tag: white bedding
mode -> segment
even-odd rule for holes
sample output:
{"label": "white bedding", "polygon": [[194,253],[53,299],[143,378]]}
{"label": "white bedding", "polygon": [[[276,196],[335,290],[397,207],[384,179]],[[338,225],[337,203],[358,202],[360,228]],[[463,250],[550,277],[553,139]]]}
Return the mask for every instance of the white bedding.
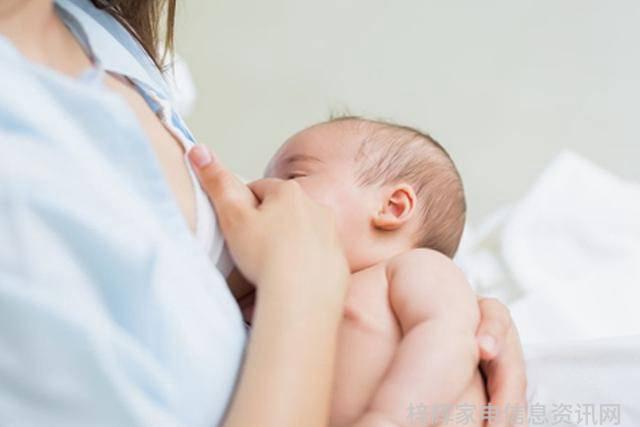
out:
{"label": "white bedding", "polygon": [[[640,427],[640,335],[633,336],[559,343],[549,343],[525,348],[529,381],[528,400],[531,407],[546,408],[545,417],[540,417],[539,423],[532,419],[530,425],[563,427],[572,426],[618,425],[628,427]],[[600,412],[604,405],[615,405],[608,407],[614,410],[617,405],[619,409],[619,424],[615,424],[612,419],[605,423],[600,423]],[[567,404],[571,422],[553,423],[560,420],[562,412],[558,404]],[[593,409],[593,416],[589,415]]]}
{"label": "white bedding", "polygon": [[[620,426],[640,427],[640,311],[637,307],[640,300],[640,184],[621,180],[573,153],[563,153],[552,162],[522,200],[497,212],[478,227],[468,230],[456,260],[467,274],[479,294],[496,296],[508,303],[524,344],[529,380],[529,402],[538,412],[542,406],[547,409],[547,421],[530,419],[530,425],[557,426],[617,425],[599,422],[600,405],[620,405]],[[563,410],[572,412],[571,421],[560,421]],[[596,419],[585,419],[595,414]]]}

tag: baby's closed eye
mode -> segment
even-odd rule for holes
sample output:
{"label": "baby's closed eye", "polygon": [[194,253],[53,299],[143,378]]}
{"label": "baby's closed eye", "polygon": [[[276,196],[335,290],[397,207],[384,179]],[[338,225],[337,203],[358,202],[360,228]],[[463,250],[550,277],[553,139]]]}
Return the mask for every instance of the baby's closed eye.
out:
{"label": "baby's closed eye", "polygon": [[305,177],[308,175],[305,173],[300,172],[296,172],[294,173],[290,173],[286,175],[286,179],[288,180],[295,179]]}

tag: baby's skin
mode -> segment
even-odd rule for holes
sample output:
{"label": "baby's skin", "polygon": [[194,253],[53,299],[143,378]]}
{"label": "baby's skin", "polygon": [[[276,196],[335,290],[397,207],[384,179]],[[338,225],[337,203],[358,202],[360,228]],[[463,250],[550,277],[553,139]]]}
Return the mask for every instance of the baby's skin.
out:
{"label": "baby's skin", "polygon": [[[402,182],[385,185],[363,185],[357,178],[359,151],[363,137],[360,128],[341,124],[329,123],[314,126],[293,136],[278,151],[267,168],[266,177],[296,180],[310,197],[334,210],[338,231],[352,274],[339,336],[331,414],[331,427],[462,426],[481,426],[481,408],[486,404],[485,387],[478,368],[479,358],[475,334],[480,319],[477,300],[462,273],[449,258],[433,250],[415,247],[413,237],[420,226],[415,214],[415,194]],[[240,295],[244,292],[231,280],[233,294]],[[250,318],[251,310],[241,301],[246,316]]]}
{"label": "baby's skin", "polygon": [[[479,320],[478,303],[462,275],[449,259],[439,253],[425,249],[414,249],[353,274],[347,297],[339,338],[331,416],[332,426],[370,426],[481,425],[481,408],[485,403],[484,384],[479,372],[477,346],[474,337]],[[467,421],[457,409],[464,405],[475,408],[473,422]],[[442,422],[448,405],[451,422]]]}

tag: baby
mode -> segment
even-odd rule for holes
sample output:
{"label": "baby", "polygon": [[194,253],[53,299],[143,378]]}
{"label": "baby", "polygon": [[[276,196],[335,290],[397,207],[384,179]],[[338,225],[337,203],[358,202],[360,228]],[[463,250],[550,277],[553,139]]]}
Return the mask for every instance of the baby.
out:
{"label": "baby", "polygon": [[461,179],[447,152],[431,137],[412,128],[355,117],[343,117],[313,126],[291,137],[277,152],[267,168],[266,177],[296,180],[311,198],[334,209],[339,234],[352,273],[339,338],[330,425],[335,427],[352,426],[481,425],[481,408],[486,402],[483,381],[478,369],[479,358],[475,336],[479,315],[477,300],[462,274],[449,259],[455,254],[463,231],[466,207]]}

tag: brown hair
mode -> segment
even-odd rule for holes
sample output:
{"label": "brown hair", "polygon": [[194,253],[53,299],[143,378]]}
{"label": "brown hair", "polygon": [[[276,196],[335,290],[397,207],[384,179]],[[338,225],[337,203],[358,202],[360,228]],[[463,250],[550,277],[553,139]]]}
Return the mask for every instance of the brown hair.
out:
{"label": "brown hair", "polygon": [[365,119],[354,115],[329,119],[329,123],[340,123],[355,126],[364,136],[356,157],[360,165],[356,173],[361,185],[388,184],[404,181],[413,187],[418,199],[422,226],[415,243],[417,247],[424,247],[436,250],[451,258],[455,255],[461,239],[466,217],[466,205],[463,184],[457,169],[447,151],[431,136],[416,129],[383,121]]}
{"label": "brown hair", "polygon": [[[98,8],[106,11],[116,18],[138,41],[152,59],[158,68],[161,69],[166,58],[166,54],[172,52],[176,6],[176,0],[92,0],[93,4]],[[161,29],[163,16],[167,17],[164,23],[164,34]]]}

